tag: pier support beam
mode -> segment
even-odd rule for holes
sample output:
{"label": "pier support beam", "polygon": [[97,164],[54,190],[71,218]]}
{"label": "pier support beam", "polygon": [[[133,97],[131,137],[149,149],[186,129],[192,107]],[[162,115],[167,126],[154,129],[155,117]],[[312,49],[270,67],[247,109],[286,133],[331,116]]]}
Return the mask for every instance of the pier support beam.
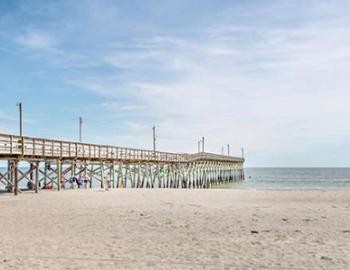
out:
{"label": "pier support beam", "polygon": [[60,191],[61,189],[62,173],[62,167],[61,160],[57,160],[56,163],[57,169],[56,167],[57,171],[57,190]]}
{"label": "pier support beam", "polygon": [[39,168],[40,162],[36,162],[35,167],[36,165],[35,170],[35,193],[38,193],[39,187]]}
{"label": "pier support beam", "polygon": [[18,162],[19,161],[15,160],[13,161],[12,162],[12,166],[11,164],[12,170],[12,177],[14,189],[14,195],[17,196],[19,191],[18,184]]}
{"label": "pier support beam", "polygon": [[[23,159],[12,159],[8,160],[8,168],[7,173],[0,173],[0,185],[4,185],[16,195],[20,192],[21,181],[26,179],[32,183],[33,190],[37,193],[40,187],[61,190],[65,183],[74,176],[79,178],[89,176],[89,182],[87,187],[96,187],[105,188],[106,180],[110,181],[112,188],[190,188],[195,189],[208,188],[236,180],[243,180],[244,176],[243,163],[217,160],[196,160],[189,162],[169,162],[147,161],[143,162],[130,160],[126,161],[116,161],[108,159],[85,160],[80,160],[75,158],[71,159],[52,158],[41,160],[32,159],[28,160]],[[20,161],[29,163],[30,168],[24,170],[19,168]],[[40,162],[44,163],[44,169],[40,169]]]}

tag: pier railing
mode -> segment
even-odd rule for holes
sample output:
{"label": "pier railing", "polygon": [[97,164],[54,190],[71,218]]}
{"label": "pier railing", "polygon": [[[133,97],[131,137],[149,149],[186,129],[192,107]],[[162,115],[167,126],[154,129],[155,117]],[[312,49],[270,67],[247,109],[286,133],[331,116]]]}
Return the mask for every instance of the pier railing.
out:
{"label": "pier railing", "polygon": [[156,151],[104,145],[55,140],[31,137],[21,137],[16,135],[4,134],[0,134],[0,157],[4,157],[9,158],[14,157],[21,157],[43,159],[75,159],[98,160],[110,160],[141,161],[176,162],[188,162],[202,160],[212,160],[238,162],[243,162],[244,160],[240,158],[213,154],[210,153],[182,154]]}

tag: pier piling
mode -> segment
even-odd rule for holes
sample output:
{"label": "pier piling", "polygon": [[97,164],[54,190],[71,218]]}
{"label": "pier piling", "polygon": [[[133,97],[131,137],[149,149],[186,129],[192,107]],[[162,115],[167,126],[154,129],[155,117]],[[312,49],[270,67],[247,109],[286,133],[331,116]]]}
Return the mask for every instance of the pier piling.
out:
{"label": "pier piling", "polygon": [[[101,145],[43,139],[28,137],[22,137],[6,134],[0,134],[0,160],[6,160],[8,165],[6,173],[0,173],[0,185],[6,185],[7,189],[17,195],[23,187],[22,180],[30,181],[34,191],[38,192],[40,188],[60,190],[66,186],[72,177],[77,177],[81,183],[85,180],[83,187],[96,187],[105,188],[107,184],[114,188],[208,188],[239,179],[244,179],[244,173],[243,168],[244,158],[201,152],[194,154],[180,154],[138,149]],[[29,164],[29,169],[24,169],[19,166],[20,162]]]}

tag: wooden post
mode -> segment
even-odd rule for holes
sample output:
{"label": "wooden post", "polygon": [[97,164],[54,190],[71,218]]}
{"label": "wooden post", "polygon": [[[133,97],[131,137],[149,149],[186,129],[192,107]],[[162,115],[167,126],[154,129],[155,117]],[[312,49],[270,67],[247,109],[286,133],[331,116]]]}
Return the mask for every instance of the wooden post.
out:
{"label": "wooden post", "polygon": [[36,161],[35,176],[35,193],[38,193],[39,185],[39,163],[40,165],[39,160],[37,163]]}
{"label": "wooden post", "polygon": [[9,159],[8,161],[7,171],[8,173],[8,189],[9,189],[8,191],[14,192],[13,181],[12,163]]}
{"label": "wooden post", "polygon": [[161,164],[157,163],[157,173],[156,171],[157,176],[158,188],[161,188],[161,184],[160,169],[160,165]]}
{"label": "wooden post", "polygon": [[13,162],[12,166],[13,174],[14,190],[14,195],[17,196],[18,194],[18,161],[16,160],[14,161]]}
{"label": "wooden post", "polygon": [[47,177],[48,167],[48,163],[49,162],[45,161],[44,168],[44,187],[46,190],[47,186]]}
{"label": "wooden post", "polygon": [[88,170],[87,166],[87,162],[85,159],[83,165],[84,167],[84,174],[83,179],[84,177],[83,181],[84,185],[84,189],[85,188],[89,187],[86,185],[89,183],[85,182],[86,180]]}
{"label": "wooden post", "polygon": [[92,163],[91,165],[91,169],[89,175],[90,173],[89,178],[89,186],[91,190],[92,187],[92,183],[94,174],[93,169],[94,167]]}
{"label": "wooden post", "polygon": [[137,188],[138,184],[138,179],[137,170],[138,164],[136,163],[137,164],[133,164],[133,179],[134,181],[133,188]]}
{"label": "wooden post", "polygon": [[73,160],[72,163],[72,173],[71,171],[72,177],[76,177],[76,160]]}
{"label": "wooden post", "polygon": [[83,164],[81,160],[79,163],[79,180],[81,184],[83,182],[82,175],[83,165],[81,164]]}
{"label": "wooden post", "polygon": [[58,163],[56,163],[57,169],[57,190],[60,191],[61,189],[62,172],[62,167],[61,160],[57,160],[56,162]]}
{"label": "wooden post", "polygon": [[104,186],[104,166],[103,162],[100,162],[100,175],[101,181],[100,185],[101,183],[101,187],[103,190]]}
{"label": "wooden post", "polygon": [[30,165],[30,177],[29,178],[32,183],[34,182],[34,171],[35,167],[34,163],[31,162]]}
{"label": "wooden post", "polygon": [[113,189],[114,188],[116,188],[115,177],[115,163],[113,160],[110,168],[110,172],[112,184]]}
{"label": "wooden post", "polygon": [[135,187],[140,188],[141,182],[141,164],[139,161],[138,166],[138,170],[137,175],[138,173],[137,180],[137,186]]}
{"label": "wooden post", "polygon": [[124,180],[123,188],[127,188],[128,184],[127,186],[128,178],[129,175],[130,177],[129,164],[129,163],[127,163],[126,165],[125,163],[125,168],[123,182]]}

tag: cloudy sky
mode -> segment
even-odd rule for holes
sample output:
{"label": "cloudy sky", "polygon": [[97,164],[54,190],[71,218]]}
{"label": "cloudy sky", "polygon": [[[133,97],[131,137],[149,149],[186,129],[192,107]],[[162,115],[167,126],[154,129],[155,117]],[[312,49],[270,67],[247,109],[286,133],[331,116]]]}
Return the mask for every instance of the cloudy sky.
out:
{"label": "cloudy sky", "polygon": [[247,166],[350,166],[350,1],[211,1],[207,0],[147,1],[78,0],[72,1],[11,1],[1,0],[0,8],[0,133],[18,133],[16,102],[24,102],[25,135],[74,140],[78,139],[78,116],[84,117],[84,141],[147,148],[152,148],[152,124],[157,126],[159,150],[180,152],[196,152],[198,138],[206,136],[206,151],[220,153],[222,146],[229,143],[233,154],[239,155],[241,146],[246,149]]}

